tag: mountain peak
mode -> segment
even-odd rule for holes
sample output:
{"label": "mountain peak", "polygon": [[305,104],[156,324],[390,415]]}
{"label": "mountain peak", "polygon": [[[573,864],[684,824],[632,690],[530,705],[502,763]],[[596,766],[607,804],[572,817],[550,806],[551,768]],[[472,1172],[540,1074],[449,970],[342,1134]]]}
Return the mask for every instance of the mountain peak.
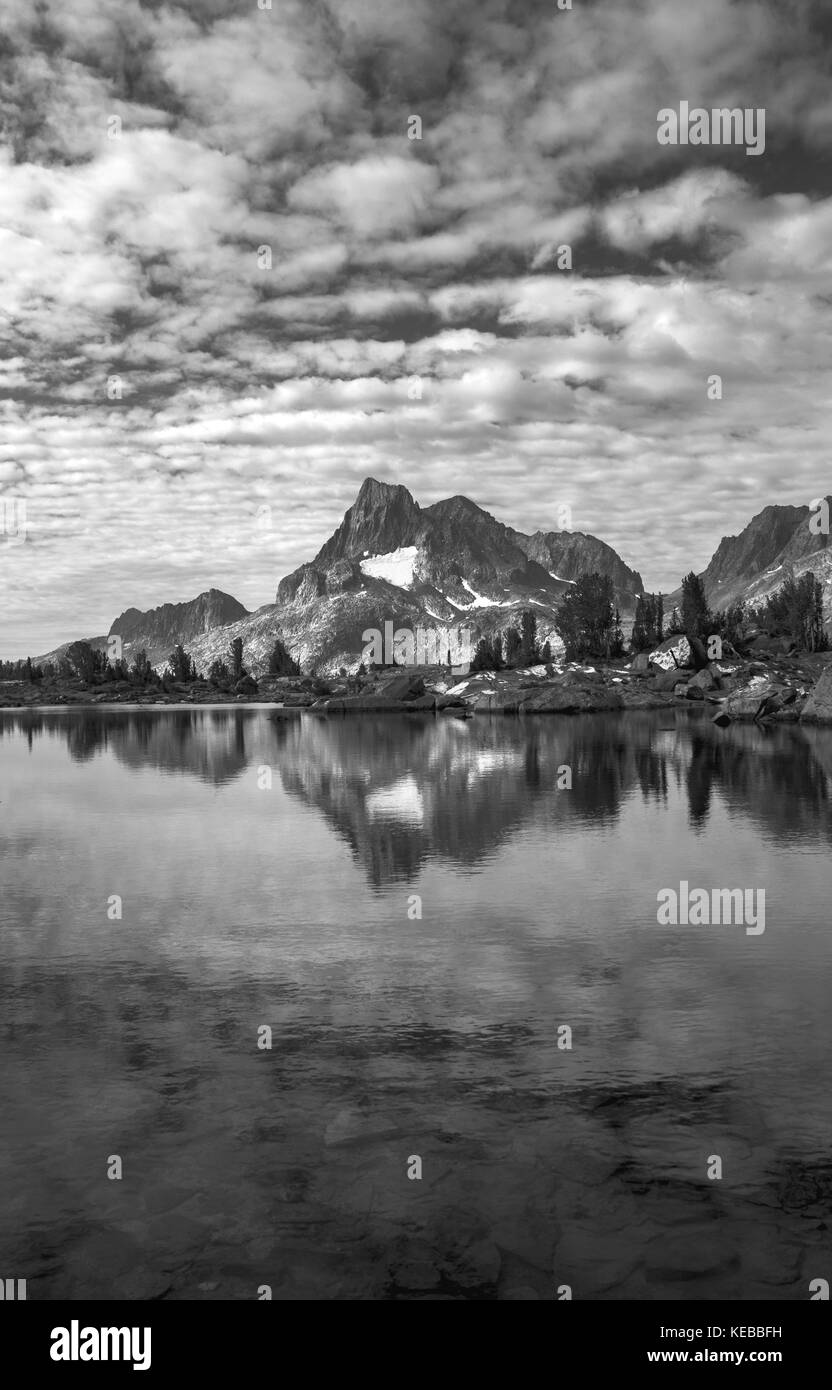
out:
{"label": "mountain peak", "polygon": [[355,559],[366,554],[385,554],[412,543],[419,526],[420,508],[407,488],[400,484],[381,482],[369,476],[363,482],[353,505],[349,508],[336,532],[317,554],[313,564],[327,565],[343,559]]}
{"label": "mountain peak", "polygon": [[404,485],[384,482],[369,476],[362,482],[353,507],[386,505],[402,496],[415,505],[412,495]]}
{"label": "mountain peak", "polygon": [[126,649],[133,651],[145,648],[152,663],[165,658],[177,642],[185,643],[204,632],[224,626],[249,616],[248,610],[232,596],[216,588],[210,588],[189,601],[163,604],[151,610],[142,611],[132,607],[124,611],[112,624],[109,635],[115,634],[121,637]]}
{"label": "mountain peak", "polygon": [[472,515],[476,514],[494,520],[489,513],[469,498],[459,493],[434,504],[431,508],[425,509],[440,513],[458,516],[467,514]]}

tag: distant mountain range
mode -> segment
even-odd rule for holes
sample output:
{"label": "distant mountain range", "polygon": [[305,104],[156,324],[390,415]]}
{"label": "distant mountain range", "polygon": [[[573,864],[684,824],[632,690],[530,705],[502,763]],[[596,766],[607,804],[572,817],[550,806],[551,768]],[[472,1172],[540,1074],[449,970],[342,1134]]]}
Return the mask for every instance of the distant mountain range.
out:
{"label": "distant mountain range", "polygon": [[[144,648],[153,664],[163,665],[176,642],[182,642],[204,674],[216,657],[226,658],[231,639],[242,636],[246,665],[255,675],[263,673],[275,638],[279,636],[303,667],[325,673],[356,665],[364,645],[362,633],[392,621],[396,628],[450,629],[470,625],[474,638],[518,623],[523,608],[536,611],[541,640],[550,639],[554,653],[563,648],[553,626],[558,602],[581,574],[594,571],[610,575],[624,620],[631,616],[644,583],[609,545],[593,536],[554,530],[525,534],[504,525],[469,499],[458,495],[422,509],[405,487],[367,478],[338,528],[312,559],[279,582],[274,602],[251,613],[232,597],[214,588],[188,602],[163,605],[146,613],[130,607],[115,620],[108,635],[119,634],[128,660]],[[790,565],[798,575],[811,568],[824,583],[826,616],[832,615],[832,556],[828,536],[811,533],[809,507],[768,506],[737,536],[723,538],[702,576],[710,600],[717,608],[741,600],[759,602],[780,586]],[[666,612],[679,600],[679,591],[667,597]],[[56,659],[66,648],[62,647],[38,660]],[[95,646],[105,646],[107,635],[90,639]]]}
{"label": "distant mountain range", "polygon": [[[110,635],[120,636],[125,654],[130,657],[145,649],[152,663],[164,661],[177,643],[188,645],[198,637],[249,616],[249,611],[234,598],[216,589],[210,589],[190,601],[175,604],[169,603],[143,613],[134,607],[126,610],[112,623],[108,634],[85,639],[96,649],[106,649]],[[56,661],[72,643],[66,643],[42,657],[38,661]]]}
{"label": "distant mountain range", "polygon": [[110,634],[119,634],[124,646],[134,651],[145,649],[149,655],[164,647],[166,656],[177,642],[185,644],[216,629],[249,616],[249,611],[234,598],[216,589],[210,589],[192,601],[175,604],[166,604],[144,613],[134,608],[127,609],[111,625]]}

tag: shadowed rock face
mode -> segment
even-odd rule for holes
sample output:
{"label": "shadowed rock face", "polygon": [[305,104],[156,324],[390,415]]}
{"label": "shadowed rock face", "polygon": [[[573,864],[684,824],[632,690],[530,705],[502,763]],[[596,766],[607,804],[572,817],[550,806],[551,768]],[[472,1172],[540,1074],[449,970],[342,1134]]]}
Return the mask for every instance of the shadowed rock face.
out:
{"label": "shadowed rock face", "polygon": [[560,531],[539,532],[527,537],[521,533],[511,533],[517,537],[517,543],[529,558],[566,581],[575,581],[580,575],[595,571],[609,575],[619,596],[619,602],[628,608],[634,606],[636,596],[643,592],[643,583],[640,574],[626,565],[612,547],[594,536]]}
{"label": "shadowed rock face", "polygon": [[334,534],[321,548],[313,562],[316,567],[325,568],[335,561],[360,557],[366,553],[377,554],[387,553],[413,543],[420,526],[420,508],[405,486],[382,483],[368,477],[362,485],[355,502]]}
{"label": "shadowed rock face", "polygon": [[753,579],[775,563],[779,555],[801,525],[808,523],[809,511],[808,507],[770,506],[763,509],[737,536],[723,537],[703,575],[707,586],[713,586],[720,582]]}

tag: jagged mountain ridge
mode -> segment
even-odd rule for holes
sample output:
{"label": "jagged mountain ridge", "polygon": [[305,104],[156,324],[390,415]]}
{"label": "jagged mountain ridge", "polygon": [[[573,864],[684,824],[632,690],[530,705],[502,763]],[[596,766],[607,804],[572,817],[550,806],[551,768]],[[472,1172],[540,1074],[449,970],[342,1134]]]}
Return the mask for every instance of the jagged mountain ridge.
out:
{"label": "jagged mountain ridge", "polygon": [[117,635],[121,638],[124,654],[129,658],[141,650],[145,650],[152,665],[166,660],[177,643],[187,644],[209,632],[248,617],[250,612],[235,598],[215,588],[211,588],[189,601],[165,604],[144,613],[134,607],[126,609],[111,625],[108,636]]}
{"label": "jagged mountain ridge", "polygon": [[[608,544],[592,536],[562,531],[537,531],[529,536],[506,526],[467,498],[457,495],[422,509],[405,487],[367,478],[338,528],[313,558],[279,583],[275,604],[262,609],[221,637],[209,633],[194,651],[198,663],[223,653],[231,636],[241,635],[254,673],[263,669],[274,634],[280,636],[301,663],[325,671],[356,666],[366,628],[382,628],[387,619],[402,627],[471,625],[474,639],[517,622],[523,607],[536,610],[542,640],[549,639],[556,654],[563,648],[553,626],[557,603],[580,574],[596,570],[610,575],[624,618],[632,613],[637,595],[644,590],[641,579]],[[809,507],[768,506],[737,536],[722,539],[703,576],[712,603],[720,608],[738,600],[759,602],[780,586],[790,565],[798,576],[811,568],[824,583],[826,615],[832,617],[832,556],[828,537],[809,531]],[[679,600],[679,591],[668,599],[669,607]]]}
{"label": "jagged mountain ridge", "polygon": [[[790,569],[797,578],[811,570],[822,584],[824,592],[824,617],[832,620],[832,552],[829,535],[810,530],[810,520],[818,514],[807,506],[769,505],[756,514],[742,531],[734,536],[723,537],[701,576],[709,602],[714,609],[722,609],[737,602],[758,605],[781,587]],[[677,604],[681,598],[681,588],[668,597],[668,605]],[[832,512],[832,496],[827,501]]]}
{"label": "jagged mountain ridge", "polygon": [[554,652],[563,647],[553,627],[556,608],[578,574],[598,568],[612,576],[621,611],[632,613],[643,581],[606,543],[579,533],[537,532],[529,537],[503,524],[467,497],[458,495],[422,508],[404,486],[367,478],[339,526],[314,557],[280,581],[272,610],[262,609],[252,627],[248,644],[259,647],[264,627],[279,621],[282,637],[298,659],[327,670],[355,666],[363,646],[362,633],[392,620],[396,627],[447,629],[469,625],[473,638],[518,622],[521,609],[536,608],[542,640],[550,640]]}
{"label": "jagged mountain ridge", "polygon": [[609,546],[595,538],[577,533],[537,531],[531,537],[506,526],[465,496],[454,496],[422,509],[403,485],[389,485],[368,477],[339,527],[310,563],[303,565],[280,582],[275,603],[359,588],[373,571],[374,559],[397,556],[400,570],[391,582],[458,612],[490,605],[499,606],[524,600],[547,606],[557,602],[578,574],[599,567],[613,578],[620,607],[631,611],[643,586],[640,575],[626,565]]}
{"label": "jagged mountain ridge", "polygon": [[612,547],[595,537],[578,532],[551,531],[543,533],[539,531],[528,537],[516,532],[517,542],[531,560],[536,561],[549,571],[553,570],[562,580],[573,582],[583,574],[596,571],[610,576],[623,608],[628,611],[633,607],[633,598],[643,591],[641,576],[627,566]]}
{"label": "jagged mountain ridge", "polygon": [[[201,593],[191,600],[178,603],[167,603],[144,612],[134,607],[128,608],[113,621],[107,634],[82,639],[95,650],[107,650],[111,636],[120,636],[123,654],[129,662],[143,649],[153,665],[165,665],[176,643],[187,644],[202,635],[249,616],[249,612],[238,600],[218,589],[212,588]],[[49,662],[56,664],[63,658],[71,644],[72,640],[35,659],[37,663]]]}
{"label": "jagged mountain ridge", "polygon": [[[537,531],[529,536],[506,526],[465,496],[455,496],[422,508],[404,486],[367,479],[338,527],[313,558],[280,581],[275,602],[250,613],[233,597],[213,588],[186,603],[165,604],[144,614],[132,607],[116,618],[109,632],[121,636],[128,659],[144,647],[153,663],[162,668],[176,642],[183,642],[204,675],[215,658],[227,659],[231,639],[242,636],[246,665],[256,675],[264,673],[275,638],[280,637],[305,669],[325,673],[359,664],[366,629],[383,631],[386,621],[403,628],[471,628],[472,639],[518,623],[523,608],[536,611],[541,640],[550,640],[554,654],[563,649],[553,625],[558,602],[581,573],[598,570],[611,576],[624,619],[631,614],[643,581],[609,545],[595,537],[566,531]],[[809,507],[768,506],[736,536],[723,538],[702,576],[712,605],[720,608],[738,600],[759,602],[780,586],[790,565],[797,576],[811,568],[824,583],[826,615],[832,617],[832,553],[827,536],[809,531]],[[679,601],[679,591],[667,597],[666,608]],[[93,644],[106,646],[107,637],[98,637]]]}

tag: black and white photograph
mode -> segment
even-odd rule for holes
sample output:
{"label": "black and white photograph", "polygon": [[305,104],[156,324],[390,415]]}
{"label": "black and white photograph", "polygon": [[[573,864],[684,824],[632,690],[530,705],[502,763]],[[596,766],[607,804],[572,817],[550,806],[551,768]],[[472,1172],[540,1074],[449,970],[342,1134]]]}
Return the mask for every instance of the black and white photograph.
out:
{"label": "black and white photograph", "polygon": [[828,1302],[832,1270],[832,451],[832,11],[827,0],[1,0],[0,62],[0,1321],[8,1328],[35,1303],[55,1306],[51,1361],[152,1361],[130,1329],[165,1304],[253,1304],[297,1302],[549,1302],[547,1340],[588,1302],[603,1342],[607,1305],[656,1305],[637,1360],[776,1361],[781,1308]]}

